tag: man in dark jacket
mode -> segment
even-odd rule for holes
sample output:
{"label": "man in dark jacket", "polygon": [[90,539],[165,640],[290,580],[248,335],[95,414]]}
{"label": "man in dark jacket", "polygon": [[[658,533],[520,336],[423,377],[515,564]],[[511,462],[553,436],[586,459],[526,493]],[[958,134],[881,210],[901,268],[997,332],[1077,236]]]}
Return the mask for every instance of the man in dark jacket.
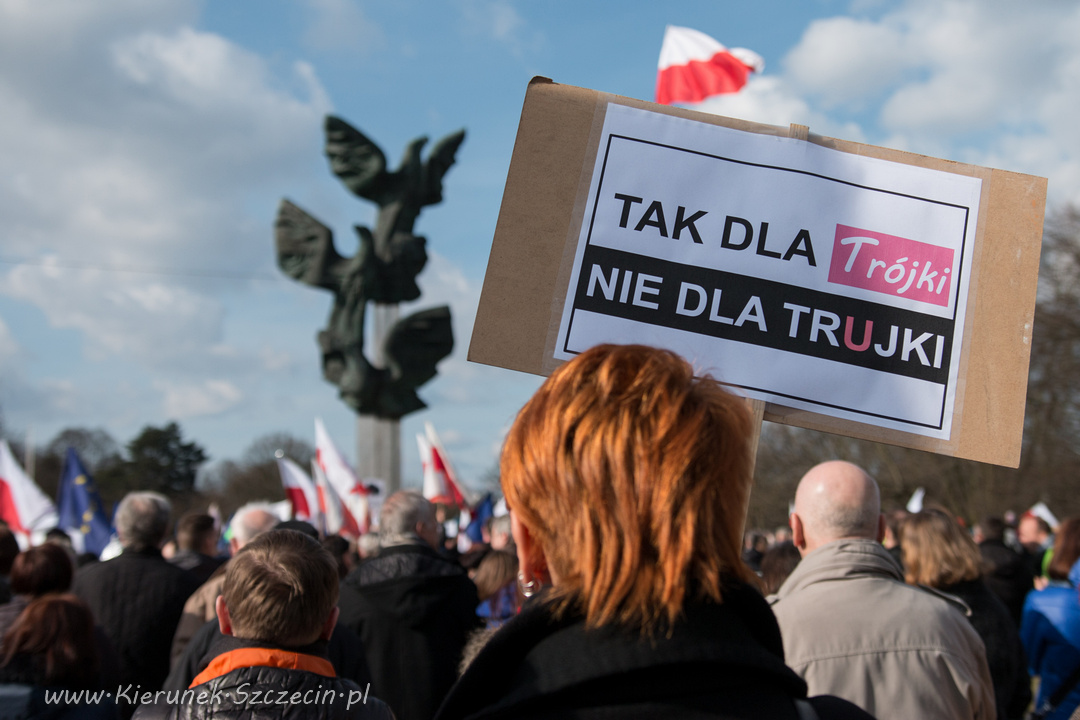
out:
{"label": "man in dark jacket", "polygon": [[343,581],[340,602],[341,624],[356,631],[364,643],[373,680],[372,692],[387,702],[399,720],[430,720],[456,679],[457,669],[466,638],[480,624],[475,612],[478,602],[475,586],[460,566],[440,556],[434,549],[438,543],[438,528],[433,505],[416,492],[402,491],[388,497],[380,514],[382,549],[378,556],[364,561]]}
{"label": "man in dark jacket", "polygon": [[[167,534],[171,509],[169,501],[157,493],[135,491],[122,499],[116,513],[115,523],[123,551],[120,556],[104,562],[91,564],[77,571],[72,589],[88,606],[117,651],[121,686],[150,692],[159,689],[169,672],[169,653],[172,638],[186,599],[198,586],[198,581],[187,571],[168,563],[161,555],[160,547]],[[125,716],[129,718],[135,707],[120,697],[118,701]]]}
{"label": "man in dark jacket", "polygon": [[215,603],[222,637],[217,644],[215,657],[186,690],[162,691],[140,706],[135,718],[288,718],[340,718],[372,720],[393,720],[388,707],[369,693],[371,689],[338,677],[325,652],[338,618],[337,604],[339,584],[336,560],[315,540],[294,530],[272,530],[251,541],[229,564],[222,594]]}
{"label": "man in dark jacket", "polygon": [[206,582],[215,571],[225,562],[225,558],[217,557],[217,546],[219,533],[216,522],[212,516],[206,514],[190,513],[180,518],[176,526],[177,553],[168,561],[175,565],[189,571],[202,583]]}
{"label": "man in dark jacket", "polygon": [[1003,601],[1017,628],[1019,628],[1024,602],[1028,593],[1033,589],[1034,577],[1030,566],[1026,559],[1005,543],[1005,521],[999,517],[988,517],[974,527],[973,537],[978,546],[983,560],[988,567],[983,579],[988,588]]}

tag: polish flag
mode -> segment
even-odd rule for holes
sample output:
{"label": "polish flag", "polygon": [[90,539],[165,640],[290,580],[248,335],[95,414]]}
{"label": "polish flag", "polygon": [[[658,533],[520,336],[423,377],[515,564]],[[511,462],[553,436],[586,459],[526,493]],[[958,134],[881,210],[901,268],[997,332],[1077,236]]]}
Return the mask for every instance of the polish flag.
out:
{"label": "polish flag", "polygon": [[737,92],[746,84],[750,73],[764,71],[764,60],[758,54],[744,48],[727,48],[711,37],[693,29],[674,26],[667,26],[659,59],[655,102],[670,105],[676,103],[697,103],[713,95]]}
{"label": "polish flag", "polygon": [[327,485],[340,499],[342,506],[343,524],[340,533],[344,535],[353,533],[360,534],[367,532],[370,524],[369,508],[367,499],[368,489],[357,480],[356,474],[337,449],[326,430],[320,418],[316,418],[316,463],[327,481]]}
{"label": "polish flag", "polygon": [[362,534],[354,517],[344,506],[340,498],[330,485],[325,475],[319,466],[317,460],[313,459],[311,464],[313,481],[316,489],[318,506],[323,525],[322,529],[325,535],[339,534],[345,537],[355,538]]}
{"label": "polish flag", "polygon": [[416,434],[423,470],[423,496],[432,502],[455,506],[466,510],[468,505],[462,492],[454,471],[434,429],[430,423],[425,423],[426,435]]}
{"label": "polish flag", "polygon": [[6,522],[14,532],[27,537],[34,531],[44,531],[56,526],[58,519],[55,505],[39,488],[17,463],[6,440],[0,440],[0,519]]}
{"label": "polish flag", "polygon": [[288,458],[278,456],[277,463],[285,494],[291,505],[293,518],[309,522],[317,528],[322,525],[316,488],[313,482],[297,464]]}

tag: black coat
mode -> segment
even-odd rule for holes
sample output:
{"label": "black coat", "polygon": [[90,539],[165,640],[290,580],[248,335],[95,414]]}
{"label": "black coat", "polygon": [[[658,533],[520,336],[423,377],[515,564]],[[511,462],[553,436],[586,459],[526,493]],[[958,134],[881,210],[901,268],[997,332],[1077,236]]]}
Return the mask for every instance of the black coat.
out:
{"label": "black coat", "polygon": [[1027,662],[1017,629],[1004,603],[993,593],[981,579],[962,582],[940,588],[944,592],[960,598],[971,610],[970,621],[986,647],[987,659],[994,686],[998,720],[1011,720],[1021,718],[1032,698]]}
{"label": "black coat", "polygon": [[372,678],[372,694],[387,702],[399,720],[430,720],[457,677],[457,668],[467,636],[481,624],[475,612],[478,604],[476,588],[459,565],[442,557],[427,546],[407,545],[384,548],[379,556],[363,561],[342,583],[339,603],[340,613],[339,624],[355,631],[363,641]]}
{"label": "black coat", "polygon": [[108,561],[87,565],[76,573],[72,591],[88,604],[96,620],[112,643],[119,658],[120,684],[141,685],[143,690],[159,690],[169,671],[169,658],[172,639],[186,599],[198,586],[198,582],[190,573],[167,562],[156,549],[140,551],[125,551],[119,556]]}
{"label": "black coat", "polygon": [[[387,706],[362,687],[350,680],[308,669],[296,669],[292,662],[275,665],[248,666],[242,663],[237,667],[227,667],[189,690],[174,690],[161,693],[148,704],[140,705],[135,716],[136,720],[178,719],[191,720],[202,718],[225,720],[248,718],[284,720],[298,719],[373,720],[394,720]],[[237,650],[275,647],[257,642],[222,636],[214,646],[215,657]],[[318,648],[325,648],[325,642],[313,646],[291,650],[293,656],[327,660]]]}
{"label": "black coat", "polygon": [[200,585],[204,583],[226,562],[228,558],[208,556],[191,550],[179,550],[168,562],[192,573],[197,579]]}
{"label": "black coat", "polygon": [[[219,628],[219,622],[215,619],[206,622],[193,636],[163,684],[164,690],[182,690],[188,688],[196,676],[201,673],[215,656],[214,648],[224,637]],[[338,677],[351,680],[362,686],[367,685],[371,680],[362,643],[357,635],[346,627],[338,626],[334,630],[324,652],[334,667]]]}
{"label": "black coat", "polygon": [[[719,718],[790,719],[801,717],[794,701],[806,699],[807,686],[803,680],[784,664],[781,634],[771,610],[757,591],[734,583],[725,591],[723,604],[694,604],[686,609],[684,617],[669,632],[659,631],[651,638],[619,628],[586,629],[582,617],[571,615],[556,621],[540,597],[530,601],[519,615],[500,627],[470,665],[441,708],[436,720],[515,718]],[[865,720],[871,716],[845,700],[824,696],[809,702],[822,720]]]}
{"label": "black coat", "polygon": [[983,578],[987,586],[1005,605],[1017,628],[1019,629],[1026,595],[1033,589],[1033,575],[1030,563],[1026,557],[1013,550],[1000,540],[986,540],[979,544],[980,553],[984,562],[989,568]]}

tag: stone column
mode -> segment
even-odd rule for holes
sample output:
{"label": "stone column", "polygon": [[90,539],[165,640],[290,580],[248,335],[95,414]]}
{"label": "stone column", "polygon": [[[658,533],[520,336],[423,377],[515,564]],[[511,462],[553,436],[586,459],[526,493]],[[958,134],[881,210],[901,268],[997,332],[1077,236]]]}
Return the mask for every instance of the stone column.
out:
{"label": "stone column", "polygon": [[[401,488],[401,443],[400,420],[383,419],[372,415],[357,415],[357,453],[356,470],[359,479],[377,478],[385,481],[387,496]],[[371,313],[373,324],[373,342],[367,346],[374,349],[372,364],[381,369],[385,364],[382,349],[385,338],[398,318],[398,304],[373,304]]]}

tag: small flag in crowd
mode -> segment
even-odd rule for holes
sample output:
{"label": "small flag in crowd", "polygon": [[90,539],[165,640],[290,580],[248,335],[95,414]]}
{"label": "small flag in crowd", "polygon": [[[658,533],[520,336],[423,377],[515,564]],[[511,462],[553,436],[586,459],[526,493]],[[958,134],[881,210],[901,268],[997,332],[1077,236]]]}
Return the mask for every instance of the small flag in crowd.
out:
{"label": "small flag in crowd", "polygon": [[758,54],[744,48],[728,48],[706,34],[685,27],[667,26],[659,59],[655,102],[663,104],[697,103],[713,95],[738,92],[747,82],[751,72],[763,72],[764,60]]}
{"label": "small flag in crowd", "polygon": [[23,470],[17,463],[6,440],[0,440],[0,519],[6,522],[14,532],[27,537],[34,531],[45,531],[56,525],[56,509],[53,503]]}
{"label": "small flag in crowd", "polygon": [[68,448],[65,458],[58,493],[58,527],[72,534],[79,533],[83,540],[83,551],[99,556],[109,542],[112,533],[109,520],[92,477],[83,465],[74,448]]}
{"label": "small flag in crowd", "polygon": [[470,540],[474,543],[481,543],[483,540],[482,529],[484,525],[494,515],[494,506],[491,493],[487,493],[482,499],[474,508],[472,514],[472,519],[465,531]]}
{"label": "small flag in crowd", "polygon": [[920,487],[914,491],[906,506],[906,510],[910,513],[917,513],[922,511],[925,497],[925,489]]}
{"label": "small flag in crowd", "polygon": [[1038,502],[1027,510],[1025,514],[1030,514],[1042,519],[1048,524],[1050,528],[1055,529],[1059,526],[1059,521],[1046,504],[1042,502]]}
{"label": "small flag in crowd", "polygon": [[423,496],[432,502],[455,506],[461,509],[467,509],[468,505],[452,467],[433,426],[429,423],[425,423],[426,435],[417,434],[417,442],[423,469]]}
{"label": "small flag in crowd", "polygon": [[282,456],[277,458],[277,463],[285,494],[290,503],[293,519],[302,520],[310,523],[317,528],[322,527],[317,492],[314,483],[295,462],[288,458]]}
{"label": "small flag in crowd", "polygon": [[[325,535],[341,534],[342,536],[357,537],[359,533],[354,520],[344,509],[340,499],[329,484],[316,459],[313,459],[311,464],[312,476],[316,489],[319,508],[322,520],[322,530]],[[352,521],[352,527],[346,527],[346,516]]]}
{"label": "small flag in crowd", "polygon": [[[336,448],[320,418],[316,418],[316,462],[327,483],[340,500],[343,520],[341,534],[361,534],[369,530],[370,516],[367,499],[368,489],[358,481],[355,473]],[[327,492],[327,503],[334,503]]]}

